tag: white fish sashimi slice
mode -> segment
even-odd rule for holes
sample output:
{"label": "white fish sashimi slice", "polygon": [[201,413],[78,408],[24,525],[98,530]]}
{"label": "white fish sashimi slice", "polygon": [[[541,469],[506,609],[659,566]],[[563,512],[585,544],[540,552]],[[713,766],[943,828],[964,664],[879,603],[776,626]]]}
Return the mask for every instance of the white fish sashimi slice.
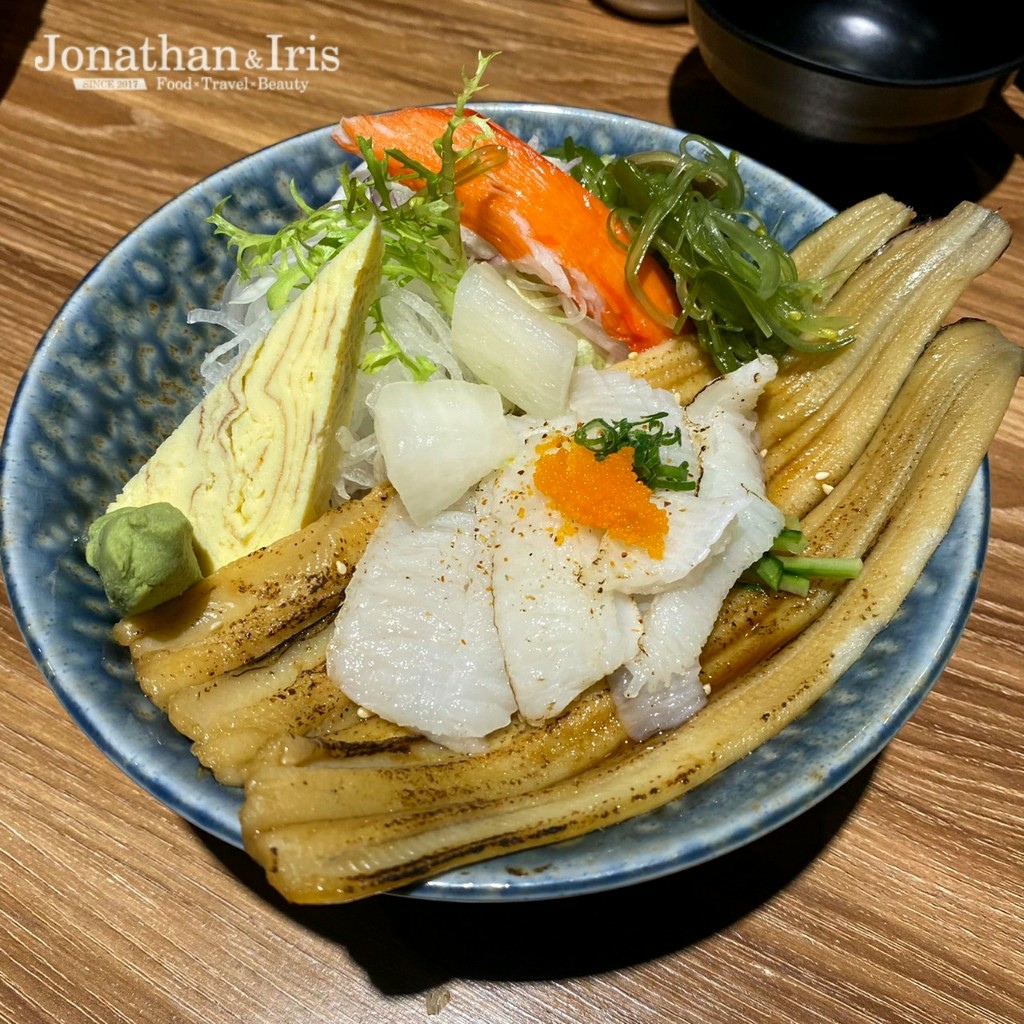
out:
{"label": "white fish sashimi slice", "polygon": [[702,497],[716,497],[748,490],[765,500],[764,470],[756,428],[756,404],[765,386],[776,374],[776,362],[769,356],[762,356],[704,387],[684,411],[694,439],[700,446],[700,479],[699,492]]}
{"label": "white fish sashimi slice", "polygon": [[639,699],[663,689],[690,688],[699,675],[700,654],[715,623],[722,604],[739,575],[769,547],[781,526],[782,518],[770,503],[751,501],[728,528],[729,539],[721,554],[706,561],[676,586],[653,597],[643,616],[643,635],[638,656],[623,666],[622,677],[613,691],[620,716],[633,739],[642,739],[666,726],[663,719],[644,723],[642,715],[626,706],[630,700]]}
{"label": "white fish sashimi slice", "polygon": [[668,684],[658,689],[645,689],[631,699],[624,694],[629,681],[628,675],[623,669],[613,674],[608,681],[618,718],[629,736],[636,741],[641,741],[656,733],[673,728],[690,718],[707,704],[707,694],[701,682],[699,666],[694,665],[684,672],[672,676]]}
{"label": "white fish sashimi slice", "polygon": [[493,552],[492,583],[495,621],[519,711],[525,720],[535,723],[559,714],[583,691],[636,654],[640,625],[639,614],[631,598],[583,580],[583,568],[594,561],[600,540],[600,532],[584,527],[564,531],[561,514],[548,507],[545,497],[533,488],[533,469],[538,457],[536,448],[543,435],[560,427],[555,424],[532,430],[524,436],[520,453],[496,476],[486,526]]}
{"label": "white fish sashimi slice", "polygon": [[587,578],[604,581],[606,586],[625,593],[651,595],[668,589],[714,554],[722,545],[725,532],[738,513],[750,501],[745,494],[720,497],[701,497],[690,491],[658,493],[657,501],[668,513],[669,527],[662,558],[655,558],[641,548],[627,548],[613,539],[603,537],[595,563],[587,570]]}
{"label": "white fish sashimi slice", "polygon": [[[767,499],[754,417],[755,404],[765,384],[774,376],[775,362],[766,356],[709,385],[686,411],[702,443],[700,493],[701,498],[744,501],[723,536],[723,549],[673,586],[652,598],[643,615],[643,634],[639,656],[624,666],[617,696],[618,704],[638,697],[643,692],[689,685],[699,668],[699,657],[725,598],[741,573],[769,548],[785,522],[782,513]],[[651,735],[638,723],[635,739]],[[623,712],[632,722],[642,717]],[[647,723],[652,732],[664,726]]]}
{"label": "white fish sashimi slice", "polygon": [[327,661],[328,675],[352,701],[390,721],[418,731],[450,746],[460,746],[460,741],[481,738],[509,723],[516,708],[494,622],[490,593],[489,560],[477,537],[475,511],[462,507],[442,513],[428,526],[417,527],[397,500],[389,508],[354,573],[335,624]]}
{"label": "white fish sashimi slice", "polygon": [[[691,571],[712,553],[742,502],[734,496],[723,498],[698,496],[694,491],[658,491],[654,500],[668,512],[669,528],[662,558],[654,558],[641,548],[626,549],[620,542],[608,537],[603,540],[595,563],[587,571],[587,579],[605,581],[608,586],[625,593],[652,594],[667,588]],[[637,422],[655,414],[664,414],[662,425],[667,435],[679,431],[679,443],[662,447],[658,454],[666,465],[689,464],[695,477],[697,470],[698,452],[691,436],[690,426],[671,392],[653,387],[623,371],[598,371],[583,366],[575,372],[569,405],[583,423],[598,418],[611,422],[622,420]]]}
{"label": "white fish sashimi slice", "polygon": [[672,588],[654,596],[644,612],[641,651],[637,658],[625,666],[630,678],[624,689],[625,696],[634,697],[643,689],[657,689],[669,683],[673,676],[684,674],[698,666],[701,651],[714,624],[723,601],[739,575],[762,553],[749,554],[762,542],[761,538],[768,534],[767,547],[774,536],[770,529],[775,517],[766,517],[758,529],[747,517],[745,531],[738,516],[730,526],[727,544],[720,555],[707,561]]}

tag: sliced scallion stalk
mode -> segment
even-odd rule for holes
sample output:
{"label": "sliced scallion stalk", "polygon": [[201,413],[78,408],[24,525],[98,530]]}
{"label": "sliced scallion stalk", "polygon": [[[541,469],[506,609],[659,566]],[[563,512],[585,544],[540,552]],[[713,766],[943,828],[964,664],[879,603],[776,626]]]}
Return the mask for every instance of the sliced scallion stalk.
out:
{"label": "sliced scallion stalk", "polygon": [[832,579],[855,579],[863,568],[862,558],[816,557],[778,555],[783,571],[788,574],[809,578]]}

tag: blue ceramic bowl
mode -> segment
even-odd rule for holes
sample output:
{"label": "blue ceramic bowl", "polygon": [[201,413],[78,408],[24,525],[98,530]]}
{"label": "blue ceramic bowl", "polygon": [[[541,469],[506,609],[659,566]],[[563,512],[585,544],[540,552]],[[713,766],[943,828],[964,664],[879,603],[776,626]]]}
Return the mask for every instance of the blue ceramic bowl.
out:
{"label": "blue ceramic bowl", "polygon": [[[138,690],[126,652],[109,638],[114,619],[96,576],[84,563],[82,534],[128,478],[201,395],[198,366],[204,352],[221,340],[216,328],[186,325],[188,309],[209,306],[233,270],[232,258],[204,220],[219,199],[230,194],[232,218],[257,230],[274,229],[292,217],[291,179],[309,202],[325,202],[336,186],[338,165],[345,159],[324,128],[283,142],[226,167],[164,206],[119,243],[94,269],[55,318],[25,375],[10,414],[2,449],[2,560],[8,592],[20,628],[41,672],[71,716],[112,761],[158,800],[205,831],[240,847],[240,791],[219,785],[195,760],[188,744]],[[448,873],[407,890],[417,897],[471,901],[538,899],[597,891],[656,877],[708,860],[763,835],[829,795],[883,748],[924,697],[941,672],[966,622],[985,552],[989,510],[987,468],[978,476],[950,532],[895,620],[860,660],[813,709],[764,746],[699,789],[660,810],[574,841],[510,855]],[[600,152],[675,147],[681,132],[621,116],[553,106],[499,103],[479,107],[515,133],[548,147],[570,136]],[[833,213],[826,204],[766,167],[745,159],[740,164],[754,206],[789,245]]]}

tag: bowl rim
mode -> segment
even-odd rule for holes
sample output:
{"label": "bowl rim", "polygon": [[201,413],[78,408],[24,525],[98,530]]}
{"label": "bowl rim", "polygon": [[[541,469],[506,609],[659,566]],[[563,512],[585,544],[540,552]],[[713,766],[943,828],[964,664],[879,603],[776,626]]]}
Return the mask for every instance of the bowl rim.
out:
{"label": "bowl rim", "polygon": [[766,39],[758,33],[738,23],[713,0],[688,0],[689,21],[702,45],[704,41],[694,19],[694,12],[714,22],[718,28],[763,54],[780,61],[836,79],[868,86],[906,91],[938,90],[970,86],[988,82],[999,83],[1010,78],[1024,67],[1024,44],[1018,45],[1019,53],[973,71],[951,75],[914,78],[904,78],[860,72],[811,58],[784,44]]}

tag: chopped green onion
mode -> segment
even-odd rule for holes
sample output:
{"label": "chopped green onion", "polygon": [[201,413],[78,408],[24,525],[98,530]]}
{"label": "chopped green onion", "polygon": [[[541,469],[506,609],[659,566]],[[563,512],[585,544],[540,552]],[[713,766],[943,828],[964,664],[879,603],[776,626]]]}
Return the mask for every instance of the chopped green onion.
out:
{"label": "chopped green onion", "polygon": [[783,575],[782,563],[777,558],[770,554],[766,554],[758,560],[753,568],[753,573],[756,579],[750,579],[750,583],[760,581],[770,589],[778,591]]}
{"label": "chopped green onion", "polygon": [[804,596],[809,594],[810,579],[856,579],[864,564],[860,558],[810,557],[800,554],[806,549],[808,542],[796,517],[788,516],[770,551],[757,560],[740,578],[741,585]]}
{"label": "chopped green onion", "polygon": [[777,589],[781,592],[789,593],[799,596],[804,597],[808,595],[810,587],[810,579],[794,575],[787,573],[783,573]]}
{"label": "chopped green onion", "polygon": [[861,558],[811,557],[777,555],[785,573],[808,578],[831,579],[855,579],[862,569],[863,563]]}
{"label": "chopped green onion", "polygon": [[803,532],[798,518],[787,514],[784,526],[774,541],[772,548],[773,553],[795,555],[803,553],[807,546],[808,542]]}
{"label": "chopped green onion", "polygon": [[579,427],[574,434],[574,441],[593,452],[599,461],[626,447],[633,448],[633,467],[638,479],[652,489],[691,490],[696,489],[696,481],[690,477],[688,462],[670,466],[661,461],[660,448],[681,444],[681,429],[667,432],[662,421],[669,414],[661,412],[633,421],[622,419],[612,423],[600,418],[591,420]]}

